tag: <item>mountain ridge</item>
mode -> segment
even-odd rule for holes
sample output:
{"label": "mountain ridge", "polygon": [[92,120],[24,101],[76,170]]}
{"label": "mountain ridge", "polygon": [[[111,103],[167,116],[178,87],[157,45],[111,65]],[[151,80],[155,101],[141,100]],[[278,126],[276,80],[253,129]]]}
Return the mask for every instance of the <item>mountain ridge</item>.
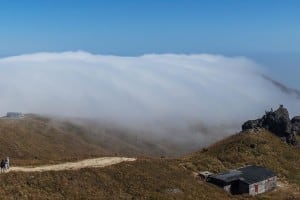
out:
{"label": "mountain ridge", "polygon": [[266,75],[262,74],[262,78],[263,78],[271,83],[277,88],[281,91],[286,94],[295,96],[298,99],[300,99],[300,90],[289,87],[282,83]]}

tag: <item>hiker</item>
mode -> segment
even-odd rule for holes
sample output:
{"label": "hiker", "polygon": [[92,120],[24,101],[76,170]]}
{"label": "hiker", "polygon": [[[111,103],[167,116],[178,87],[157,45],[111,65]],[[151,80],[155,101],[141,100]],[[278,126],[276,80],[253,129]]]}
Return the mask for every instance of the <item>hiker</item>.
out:
{"label": "hiker", "polygon": [[9,157],[6,157],[5,162],[5,169],[8,170],[10,166],[9,159]]}
{"label": "hiker", "polygon": [[1,173],[4,173],[5,171],[5,162],[3,158],[0,164],[1,169]]}

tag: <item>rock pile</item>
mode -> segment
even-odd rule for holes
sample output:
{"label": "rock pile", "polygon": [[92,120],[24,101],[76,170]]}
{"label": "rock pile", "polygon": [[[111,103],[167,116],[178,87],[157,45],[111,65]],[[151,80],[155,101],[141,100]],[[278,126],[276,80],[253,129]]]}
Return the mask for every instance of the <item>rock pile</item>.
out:
{"label": "rock pile", "polygon": [[293,132],[294,130],[296,134],[300,135],[300,116],[296,116],[298,117],[294,117],[291,121],[292,122]]}
{"label": "rock pile", "polygon": [[281,105],[280,106],[276,111],[270,110],[272,111],[266,111],[265,115],[262,118],[254,120],[250,120],[246,122],[242,125],[242,131],[252,129],[263,128],[268,130],[272,132],[276,135],[280,137],[285,139],[286,142],[292,145],[297,145],[297,141],[295,136],[296,134],[300,134],[300,117],[294,117],[291,121],[290,119],[288,110]]}

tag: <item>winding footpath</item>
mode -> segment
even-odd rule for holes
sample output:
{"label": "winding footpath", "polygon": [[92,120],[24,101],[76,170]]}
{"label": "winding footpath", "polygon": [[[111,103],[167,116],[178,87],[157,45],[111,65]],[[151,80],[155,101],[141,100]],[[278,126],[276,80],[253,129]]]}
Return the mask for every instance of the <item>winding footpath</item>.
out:
{"label": "winding footpath", "polygon": [[116,157],[102,157],[100,158],[88,159],[76,162],[69,162],[58,164],[50,165],[46,165],[34,167],[10,167],[9,171],[7,172],[36,172],[53,171],[74,170],[78,170],[84,168],[99,168],[108,166],[116,164],[123,162],[135,161],[137,159],[136,158]]}

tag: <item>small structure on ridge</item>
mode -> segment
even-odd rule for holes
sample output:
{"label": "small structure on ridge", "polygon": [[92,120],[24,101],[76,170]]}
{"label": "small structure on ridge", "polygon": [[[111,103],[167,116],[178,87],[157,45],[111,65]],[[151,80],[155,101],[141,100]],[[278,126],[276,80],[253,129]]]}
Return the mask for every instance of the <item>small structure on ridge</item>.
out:
{"label": "small structure on ridge", "polygon": [[6,117],[9,118],[23,118],[24,116],[25,115],[20,112],[7,112]]}
{"label": "small structure on ridge", "polygon": [[257,195],[271,190],[277,187],[277,176],[274,172],[269,169],[259,166],[249,166],[225,172],[219,174],[211,175],[207,178],[207,182],[209,182],[223,188],[228,192],[235,195],[242,194]]}

